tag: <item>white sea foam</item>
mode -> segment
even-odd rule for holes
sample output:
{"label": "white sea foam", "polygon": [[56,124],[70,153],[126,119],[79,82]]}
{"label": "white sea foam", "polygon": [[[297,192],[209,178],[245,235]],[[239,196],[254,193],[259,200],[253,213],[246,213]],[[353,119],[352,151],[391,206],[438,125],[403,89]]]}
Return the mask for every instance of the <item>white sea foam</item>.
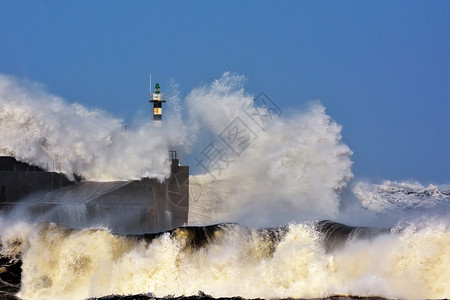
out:
{"label": "white sea foam", "polygon": [[447,186],[441,186],[431,185],[425,186],[417,182],[406,182],[384,181],[380,184],[369,183],[360,181],[356,183],[352,190],[360,202],[363,207],[371,211],[381,214],[403,214],[407,212],[412,213],[428,213],[437,212],[443,214],[450,212],[450,188]]}
{"label": "white sea foam", "polygon": [[[318,298],[336,294],[350,294],[364,296],[374,295],[395,298],[419,299],[448,297],[450,290],[450,229],[447,222],[437,220],[404,224],[395,227],[390,234],[383,234],[371,240],[351,240],[342,248],[327,252],[323,246],[322,235],[314,229],[314,223],[291,224],[286,234],[279,241],[260,237],[260,232],[236,226],[229,225],[201,248],[195,250],[184,247],[189,238],[186,234],[164,234],[152,241],[138,240],[134,238],[114,235],[105,230],[85,230],[75,231],[47,224],[32,228],[22,226],[2,233],[3,254],[21,252],[23,261],[22,287],[19,296],[25,299],[81,299],[112,294],[128,294],[151,293],[158,297],[170,295],[196,295],[200,290],[214,297],[240,296],[246,298]],[[6,241],[21,240],[23,244]]]}

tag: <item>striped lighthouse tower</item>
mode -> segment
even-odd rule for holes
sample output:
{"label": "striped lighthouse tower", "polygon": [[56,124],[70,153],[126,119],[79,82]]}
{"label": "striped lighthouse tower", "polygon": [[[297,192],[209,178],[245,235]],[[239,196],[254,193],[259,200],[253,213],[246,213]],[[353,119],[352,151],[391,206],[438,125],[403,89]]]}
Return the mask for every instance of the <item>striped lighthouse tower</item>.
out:
{"label": "striped lighthouse tower", "polygon": [[160,92],[160,88],[159,83],[156,83],[153,95],[150,89],[150,98],[149,102],[153,103],[153,117],[154,123],[156,127],[161,127],[162,117],[162,103],[166,102],[165,98],[165,94],[161,94]]}

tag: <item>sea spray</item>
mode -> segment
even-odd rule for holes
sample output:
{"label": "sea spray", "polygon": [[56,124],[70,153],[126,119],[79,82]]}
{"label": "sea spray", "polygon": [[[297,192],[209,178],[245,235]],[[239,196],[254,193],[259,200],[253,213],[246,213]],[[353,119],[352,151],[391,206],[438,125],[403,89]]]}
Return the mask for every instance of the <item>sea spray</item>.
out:
{"label": "sea spray", "polygon": [[[299,221],[309,219],[334,217],[338,213],[340,202],[339,193],[353,176],[351,169],[351,151],[341,140],[341,127],[326,114],[325,109],[319,102],[312,102],[304,112],[291,114],[287,117],[272,114],[263,107],[258,107],[253,98],[247,95],[243,88],[243,77],[225,73],[223,77],[207,86],[194,90],[186,99],[191,109],[191,121],[198,127],[216,137],[209,145],[207,141],[203,150],[199,147],[195,165],[205,167],[208,154],[217,153],[221,159],[202,171],[207,173],[191,177],[195,194],[190,206],[189,224],[231,221],[254,226],[274,226],[294,220]],[[249,132],[246,136],[241,134],[245,131]],[[235,141],[240,138],[240,143]]]}
{"label": "sea spray", "polygon": [[14,156],[18,160],[55,170],[60,171],[71,177],[75,174],[82,175],[85,179],[104,181],[138,179],[142,177],[154,177],[163,179],[169,175],[170,165],[168,158],[168,147],[182,144],[185,139],[183,132],[179,127],[179,120],[175,118],[174,124],[177,128],[172,127],[170,119],[163,129],[154,128],[150,121],[144,122],[137,128],[132,128],[125,130],[120,120],[112,117],[100,110],[87,108],[79,104],[68,104],[62,99],[46,92],[38,85],[26,82],[21,82],[9,76],[0,75],[0,155]]}
{"label": "sea spray", "polygon": [[[389,232],[379,232],[370,237],[360,237],[350,234],[340,246],[327,249],[325,245],[327,237],[317,222],[300,223],[278,228],[261,230],[248,228],[235,224],[224,224],[206,227],[182,228],[162,234],[125,236],[115,235],[104,229],[92,229],[74,230],[46,224],[15,231],[16,238],[22,241],[20,257],[23,261],[22,285],[19,296],[25,299],[79,299],[106,295],[152,293],[157,297],[187,295],[197,295],[199,290],[215,297],[241,296],[247,298],[313,298],[339,294],[348,294],[364,296],[374,295],[395,298],[445,298],[449,294],[450,228],[445,220],[429,220],[399,224]],[[4,243],[2,253],[9,253],[6,248],[12,245]],[[336,224],[337,231],[341,230],[341,226]]]}
{"label": "sea spray", "polygon": [[[273,115],[262,124],[251,124],[256,113],[261,111],[243,88],[243,77],[227,73],[211,84],[195,90],[186,98],[191,112],[183,124],[178,113],[176,122],[168,120],[163,128],[155,129],[148,121],[126,132],[119,121],[97,110],[89,109],[77,104],[68,104],[44,91],[6,76],[0,76],[0,155],[15,155],[20,160],[39,165],[52,162],[69,175],[76,173],[95,180],[131,179],[146,176],[165,178],[169,168],[167,152],[171,146],[191,149],[195,161],[209,143],[200,137],[208,136],[235,155],[224,170],[202,170],[202,174],[191,177],[191,185],[196,187],[196,197],[190,198],[190,223],[201,225],[224,221],[233,221],[258,226],[285,224],[295,219],[297,223],[273,229],[254,229],[234,224],[178,229],[167,233],[136,236],[115,235],[105,228],[74,230],[47,223],[37,225],[20,222],[20,214],[14,216],[14,223],[1,221],[2,255],[13,263],[18,259],[23,263],[22,283],[19,296],[26,299],[78,299],[115,294],[153,293],[157,297],[172,295],[197,295],[199,290],[215,297],[230,296],[273,298],[325,297],[333,294],[375,295],[400,298],[446,298],[449,294],[450,236],[447,217],[429,218],[426,210],[420,219],[401,223],[388,232],[384,229],[376,229],[374,234],[360,235],[354,230],[337,226],[343,236],[327,232],[323,222],[302,222],[308,220],[339,217],[343,191],[351,177],[351,151],[341,140],[341,127],[329,117],[320,103],[312,103],[307,111],[286,116]],[[228,128],[243,123],[253,131],[251,142],[233,151],[225,142]],[[360,209],[371,212],[378,205],[361,197]],[[397,201],[394,209],[402,212],[408,209],[407,202]],[[389,205],[383,206],[384,197],[378,197],[382,213],[391,214]],[[362,220],[366,215],[347,214],[346,221]],[[77,209],[76,220],[82,220],[83,209]]]}
{"label": "sea spray", "polygon": [[[34,84],[19,81],[6,75],[0,76],[0,155],[11,155],[22,161],[43,166],[56,167],[69,176],[74,174],[82,175],[86,180],[107,181],[136,179],[147,176],[162,179],[168,177],[169,169],[168,149],[178,149],[191,163],[191,170],[201,172],[191,180],[202,191],[199,197],[191,199],[189,219],[189,224],[200,225],[222,222],[236,222],[254,226],[274,226],[294,221],[335,217],[340,207],[340,192],[352,177],[350,156],[352,152],[341,140],[341,127],[326,114],[325,109],[319,102],[313,102],[305,112],[292,113],[288,116],[270,115],[266,108],[258,106],[253,97],[244,91],[245,77],[226,72],[223,76],[207,85],[193,90],[185,100],[189,111],[184,124],[178,108],[164,120],[164,128],[154,128],[150,121],[141,121],[137,127],[124,130],[120,120],[109,116],[104,112],[84,107],[78,104],[68,104],[62,99],[46,92]],[[206,136],[213,138],[225,149],[229,159],[221,170],[203,169],[197,161],[208,141],[204,144]],[[229,133],[225,130],[236,121],[254,133],[252,140],[245,148],[231,149],[225,143]],[[178,96],[171,100],[178,103]]]}

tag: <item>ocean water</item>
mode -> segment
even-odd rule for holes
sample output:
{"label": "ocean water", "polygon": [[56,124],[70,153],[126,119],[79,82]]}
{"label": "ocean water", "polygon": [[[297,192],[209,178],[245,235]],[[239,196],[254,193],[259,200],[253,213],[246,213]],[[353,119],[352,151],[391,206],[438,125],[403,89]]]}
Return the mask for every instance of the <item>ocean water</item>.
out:
{"label": "ocean water", "polygon": [[155,235],[115,235],[105,229],[90,229],[74,230],[47,223],[36,226],[18,224],[2,236],[2,256],[9,259],[10,266],[5,268],[3,276],[18,276],[14,267],[20,263],[22,271],[20,283],[9,282],[21,288],[17,296],[24,299],[81,299],[111,295],[148,294],[160,298],[172,295],[177,297],[198,295],[199,291],[212,297],[275,298],[323,298],[332,295],[380,296],[390,298],[425,299],[446,298],[449,293],[450,231],[444,221],[409,222],[392,228],[372,228],[350,227],[329,221],[300,223],[271,229],[253,229],[236,224],[221,224],[204,227],[179,228],[169,232]]}
{"label": "ocean water", "polygon": [[[122,122],[103,112],[76,104],[69,104],[32,83],[19,81],[4,75],[0,75],[0,155],[11,155],[22,161],[98,181],[126,180],[149,176],[164,179],[169,173],[168,151],[175,148],[191,167],[189,220],[185,227],[161,233],[137,234],[116,234],[100,223],[94,227],[80,227],[80,221],[86,218],[84,210],[65,207],[70,217],[66,223],[78,225],[65,227],[18,210],[0,216],[0,297],[27,299],[82,299],[108,297],[112,299],[147,299],[167,297],[193,299],[220,298],[329,298],[339,294],[341,298],[372,297],[411,299],[441,299],[450,297],[450,186],[424,185],[417,182],[361,181],[352,174],[351,149],[342,142],[341,126],[329,116],[320,102],[313,102],[299,112],[282,112],[275,103],[245,93],[243,76],[225,73],[222,77],[191,92],[185,100],[184,112],[175,93],[168,98],[172,104],[161,129],[153,127],[151,121],[140,121],[124,131]],[[212,153],[217,160],[211,164]]]}

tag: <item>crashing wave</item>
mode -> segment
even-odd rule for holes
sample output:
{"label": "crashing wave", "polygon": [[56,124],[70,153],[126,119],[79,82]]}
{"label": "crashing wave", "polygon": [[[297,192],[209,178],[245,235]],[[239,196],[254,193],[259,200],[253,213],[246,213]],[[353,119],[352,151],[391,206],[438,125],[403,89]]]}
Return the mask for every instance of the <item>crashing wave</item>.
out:
{"label": "crashing wave", "polygon": [[[180,228],[160,234],[140,235],[115,235],[105,229],[92,229],[74,230],[50,224],[4,227],[1,234],[2,256],[22,263],[22,274],[19,297],[26,299],[81,299],[111,295],[128,295],[151,294],[155,297],[197,296],[199,290],[213,297],[276,298],[322,298],[333,295],[381,296],[391,298],[446,298],[449,294],[450,233],[448,222],[436,221],[402,224],[390,229],[351,227],[327,221],[309,222],[269,229],[254,229],[235,224],[221,224],[203,227]],[[3,267],[11,273],[18,270],[10,266]]]}
{"label": "crashing wave", "polygon": [[438,186],[434,185],[424,186],[418,183],[385,181],[381,184],[374,184],[363,182],[357,182],[353,188],[354,193],[358,198],[362,206],[370,210],[382,213],[385,212],[395,212],[427,210],[437,210],[450,211],[450,188],[446,186]]}

